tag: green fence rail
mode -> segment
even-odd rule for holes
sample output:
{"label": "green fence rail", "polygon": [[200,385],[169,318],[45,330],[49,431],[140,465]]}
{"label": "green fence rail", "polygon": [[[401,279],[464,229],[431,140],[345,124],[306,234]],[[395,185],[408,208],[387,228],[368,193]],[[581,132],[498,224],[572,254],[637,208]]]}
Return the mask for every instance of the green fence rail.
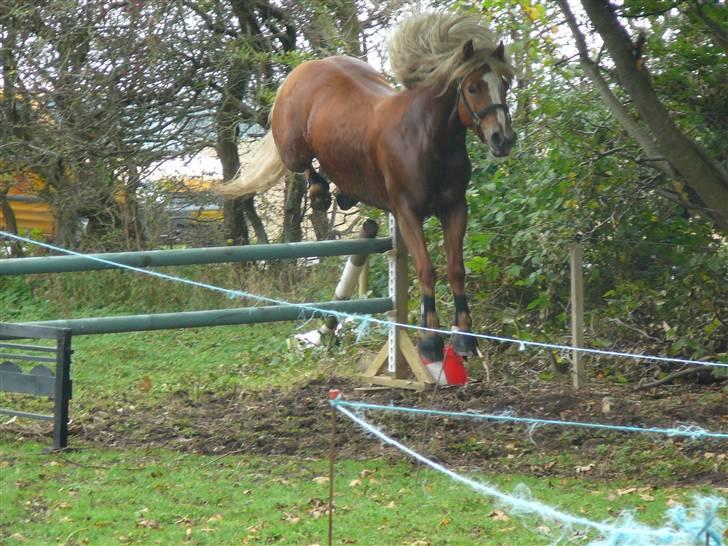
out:
{"label": "green fence rail", "polygon": [[[293,305],[270,306],[153,314],[59,320],[23,323],[23,325],[31,325],[70,329],[73,336],[185,328],[247,324],[265,322],[297,320],[324,315],[318,311]],[[373,298],[367,299],[323,302],[306,304],[316,308],[345,313],[372,314],[392,311],[393,305],[391,298]]]}
{"label": "green fence rail", "polygon": [[166,266],[242,262],[360,254],[381,253],[392,249],[392,238],[377,238],[328,241],[218,247],[110,253],[92,254],[85,256],[56,256],[0,259],[0,276],[87,271],[116,268],[113,264],[97,261],[102,260],[140,268]]}

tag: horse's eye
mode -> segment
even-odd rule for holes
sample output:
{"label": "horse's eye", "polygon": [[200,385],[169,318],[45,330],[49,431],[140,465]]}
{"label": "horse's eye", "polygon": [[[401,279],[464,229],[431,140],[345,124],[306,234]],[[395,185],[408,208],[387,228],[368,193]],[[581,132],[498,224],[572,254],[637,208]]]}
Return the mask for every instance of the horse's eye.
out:
{"label": "horse's eye", "polygon": [[474,94],[478,92],[479,88],[479,82],[472,82],[474,83],[470,83],[468,87],[468,92],[472,94]]}

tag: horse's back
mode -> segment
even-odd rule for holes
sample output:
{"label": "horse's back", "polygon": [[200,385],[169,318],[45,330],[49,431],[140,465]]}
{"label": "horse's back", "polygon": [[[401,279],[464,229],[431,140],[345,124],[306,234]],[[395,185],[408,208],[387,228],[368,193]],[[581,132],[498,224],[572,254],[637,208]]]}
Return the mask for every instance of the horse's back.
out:
{"label": "horse's back", "polygon": [[305,62],[292,71],[284,84],[284,88],[290,87],[289,94],[300,96],[313,93],[326,95],[344,92],[349,92],[358,97],[372,100],[393,94],[394,91],[382,75],[367,63],[356,58],[345,56],[336,56]]}
{"label": "horse's back", "polygon": [[299,171],[307,169],[314,156],[340,188],[359,194],[357,186],[376,174],[368,156],[368,145],[374,113],[381,103],[396,93],[382,76],[365,62],[349,57],[330,57],[304,63],[294,69],[280,88],[273,111],[272,124],[273,135],[281,157],[289,169]]}

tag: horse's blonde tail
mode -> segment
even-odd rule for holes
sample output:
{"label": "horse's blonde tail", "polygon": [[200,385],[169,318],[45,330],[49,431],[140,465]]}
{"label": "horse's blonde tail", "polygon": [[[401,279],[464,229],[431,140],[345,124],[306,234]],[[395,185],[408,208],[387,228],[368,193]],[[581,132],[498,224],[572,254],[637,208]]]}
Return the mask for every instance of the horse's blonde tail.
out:
{"label": "horse's blonde tail", "polygon": [[226,184],[220,185],[216,188],[217,193],[226,198],[233,198],[254,193],[262,193],[273,187],[277,182],[281,181],[288,172],[280,156],[271,131],[268,131],[252,153],[245,166],[240,169],[233,180]]}

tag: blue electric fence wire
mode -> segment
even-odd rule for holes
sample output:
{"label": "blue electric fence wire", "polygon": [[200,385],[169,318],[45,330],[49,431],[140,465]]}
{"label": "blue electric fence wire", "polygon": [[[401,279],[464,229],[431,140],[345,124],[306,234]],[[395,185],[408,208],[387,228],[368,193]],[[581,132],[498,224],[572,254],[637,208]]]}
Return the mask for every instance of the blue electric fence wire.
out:
{"label": "blue electric fence wire", "polygon": [[[431,328],[378,319],[374,317],[319,308],[314,305],[288,302],[284,300],[259,295],[240,290],[234,290],[141,268],[115,262],[94,256],[84,254],[13,234],[0,230],[0,236],[43,247],[58,252],[84,258],[101,263],[163,279],[223,293],[232,298],[245,298],[274,304],[291,306],[318,313],[322,316],[330,315],[342,319],[366,320],[371,324],[375,324],[385,327],[396,327],[436,334],[449,335],[453,332],[443,329]],[[577,351],[589,354],[671,363],[676,363],[712,367],[728,368],[728,363],[705,361],[629,353],[577,347],[549,343],[519,340],[504,337],[460,331],[459,334],[470,336],[475,338],[519,345],[521,351],[527,346],[560,350]]]}
{"label": "blue electric fence wire", "polygon": [[702,497],[697,499],[702,511],[693,518],[688,520],[686,510],[672,510],[668,513],[672,526],[667,526],[661,529],[655,529],[636,523],[629,517],[624,517],[621,522],[613,524],[593,521],[587,518],[572,515],[530,499],[511,496],[490,486],[458,474],[438,463],[427,458],[386,435],[368,422],[350,412],[334,399],[332,406],[378,439],[398,449],[413,458],[458,482],[464,484],[481,493],[494,498],[520,512],[534,514],[542,518],[560,521],[568,526],[572,525],[592,528],[599,532],[607,540],[591,543],[602,546],[702,545],[722,545],[722,537],[723,524],[717,517],[717,510],[726,504],[724,498]]}
{"label": "blue electric fence wire", "polygon": [[589,428],[627,432],[664,434],[671,437],[678,437],[682,436],[694,439],[709,438],[728,439],[728,433],[716,432],[710,432],[696,426],[689,426],[673,428],[643,427],[570,421],[524,417],[519,417],[507,414],[483,414],[467,412],[456,412],[423,408],[418,408],[389,405],[381,405],[337,399],[331,402],[335,406],[344,406],[355,409],[366,410],[377,410],[424,415],[433,415],[456,418],[462,418],[475,420],[504,421],[522,423],[532,425],[552,425]]}

